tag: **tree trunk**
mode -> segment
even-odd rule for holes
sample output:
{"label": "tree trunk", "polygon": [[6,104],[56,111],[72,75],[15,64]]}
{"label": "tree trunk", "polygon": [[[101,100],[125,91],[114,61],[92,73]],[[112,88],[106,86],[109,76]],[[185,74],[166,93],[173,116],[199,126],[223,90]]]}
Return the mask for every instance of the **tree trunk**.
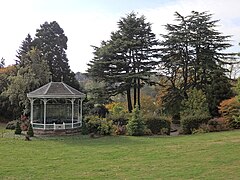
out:
{"label": "tree trunk", "polygon": [[140,85],[140,80],[138,77],[137,87],[138,93],[137,91],[138,99],[138,105],[139,111],[141,108],[141,104],[140,100],[141,102],[140,88],[141,88]]}
{"label": "tree trunk", "polygon": [[137,100],[137,81],[135,77],[134,79],[134,108],[136,108]]}
{"label": "tree trunk", "polygon": [[127,97],[128,109],[129,113],[131,113],[133,108],[132,106],[131,95],[131,85],[127,90]]}

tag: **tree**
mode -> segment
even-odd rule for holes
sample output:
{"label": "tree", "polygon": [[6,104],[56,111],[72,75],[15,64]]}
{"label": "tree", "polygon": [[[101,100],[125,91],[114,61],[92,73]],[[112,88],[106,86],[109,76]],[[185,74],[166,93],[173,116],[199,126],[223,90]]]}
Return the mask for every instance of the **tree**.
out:
{"label": "tree", "polygon": [[45,60],[46,60],[52,75],[52,80],[55,81],[61,81],[62,77],[63,77],[64,82],[65,82],[70,85],[77,89],[79,89],[79,83],[75,80],[75,75],[71,70],[68,63],[68,59],[66,53],[67,47],[67,43],[68,39],[63,30],[56,21],[54,21],[49,23],[45,22],[44,24],[40,25],[40,29],[37,29],[36,36],[36,37],[32,42],[35,47],[40,50],[41,54]]}
{"label": "tree", "polygon": [[33,128],[31,123],[30,123],[28,128],[27,135],[29,135],[29,137],[33,137],[34,135],[34,133]]}
{"label": "tree", "polygon": [[127,128],[129,135],[135,136],[139,136],[144,135],[145,124],[143,119],[141,113],[140,109],[137,107],[133,110],[132,117],[128,123],[127,126]]}
{"label": "tree", "polygon": [[188,94],[188,99],[184,99],[182,102],[181,113],[181,117],[192,116],[199,116],[204,115],[208,116],[210,115],[208,107],[207,99],[205,94],[204,94],[202,90],[198,90],[195,88],[190,90]]}
{"label": "tree", "polygon": [[23,42],[22,40],[22,43],[18,51],[17,50],[17,55],[15,56],[19,59],[16,60],[16,64],[21,65],[19,66],[24,66],[28,64],[29,63],[29,59],[25,58],[22,57],[25,56],[34,46],[32,41],[33,41],[31,36],[29,33]]}
{"label": "tree", "polygon": [[224,75],[222,71],[218,71],[216,70],[211,73],[211,82],[207,85],[205,93],[207,98],[210,114],[213,116],[220,116],[219,111],[219,107],[220,103],[224,100],[229,99],[234,96],[234,91],[233,93],[232,87],[230,83],[228,78]]}
{"label": "tree", "polygon": [[25,66],[17,66],[17,74],[14,76],[10,76],[9,79],[10,83],[6,89],[3,93],[4,96],[7,97],[13,106],[18,108],[18,117],[22,113],[26,114],[30,112],[29,105],[29,101],[27,98],[27,93],[28,93],[45,84],[49,81],[50,77],[50,73],[46,61],[42,59],[40,51],[36,49],[31,49],[27,54],[23,55],[22,59],[28,59],[29,63]]}
{"label": "tree", "polygon": [[[206,95],[207,89],[213,80],[212,74],[218,71],[223,72],[220,73],[221,77],[225,77],[226,68],[225,70],[222,65],[228,64],[233,58],[233,54],[221,52],[231,46],[228,42],[229,36],[224,36],[216,30],[216,24],[218,21],[212,20],[212,15],[205,12],[197,12],[193,11],[190,15],[185,17],[176,12],[175,14],[178,24],[167,24],[165,27],[168,32],[166,35],[162,35],[163,39],[161,43],[161,52],[162,56],[160,65],[163,69],[163,73],[168,79],[171,85],[169,93],[174,95],[175,98],[166,99],[168,104],[173,104],[174,102],[178,102],[188,98],[187,93],[188,89],[196,87],[197,89],[201,89]],[[166,97],[170,97],[168,93]],[[218,106],[215,103],[215,108]],[[226,84],[230,87],[229,83]]]}
{"label": "tree", "polygon": [[17,121],[16,125],[15,134],[16,134],[20,135],[22,131],[20,125],[19,121]]}
{"label": "tree", "polygon": [[[145,83],[149,83],[150,75],[154,73],[154,70],[157,64],[156,59],[158,56],[158,49],[155,47],[159,44],[151,30],[151,24],[147,23],[144,16],[139,17],[134,13],[129,13],[126,18],[121,18],[117,25],[119,29],[111,34],[111,39],[108,41],[103,41],[100,47],[94,47],[94,59],[89,63],[89,67],[88,71],[89,75],[93,77],[99,81],[106,81],[109,85],[107,89],[110,95],[114,95],[123,93],[127,93],[127,99],[129,112],[131,112],[133,107],[136,107],[136,105],[141,106],[140,101],[140,90]],[[131,90],[133,87],[133,106],[132,101]]]}
{"label": "tree", "polygon": [[18,114],[18,108],[13,106],[9,101],[8,97],[4,95],[3,94],[3,93],[8,87],[10,83],[10,78],[11,76],[15,76],[17,72],[17,70],[15,66],[9,66],[0,69],[0,112],[1,116],[6,118],[7,119],[13,119],[17,116],[14,115]]}

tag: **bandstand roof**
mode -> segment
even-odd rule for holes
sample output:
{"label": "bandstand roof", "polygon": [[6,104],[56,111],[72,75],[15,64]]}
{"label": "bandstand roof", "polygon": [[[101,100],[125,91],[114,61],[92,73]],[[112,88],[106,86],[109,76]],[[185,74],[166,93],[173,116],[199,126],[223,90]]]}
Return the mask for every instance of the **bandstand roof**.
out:
{"label": "bandstand roof", "polygon": [[64,83],[65,82],[49,82],[48,84],[44,85],[41,87],[27,94],[27,97],[30,98],[84,98],[85,96],[85,94]]}

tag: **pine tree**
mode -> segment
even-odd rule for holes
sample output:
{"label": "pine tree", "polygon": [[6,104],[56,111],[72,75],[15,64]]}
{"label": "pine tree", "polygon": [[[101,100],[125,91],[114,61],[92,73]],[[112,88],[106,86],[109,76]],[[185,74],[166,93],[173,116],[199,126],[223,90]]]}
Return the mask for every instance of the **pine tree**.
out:
{"label": "pine tree", "polygon": [[18,51],[17,50],[17,55],[15,56],[19,59],[16,60],[16,64],[19,64],[21,66],[26,66],[29,62],[29,60],[25,58],[22,57],[27,54],[34,46],[32,40],[32,38],[30,34],[29,33],[23,42],[22,40],[22,43]]}

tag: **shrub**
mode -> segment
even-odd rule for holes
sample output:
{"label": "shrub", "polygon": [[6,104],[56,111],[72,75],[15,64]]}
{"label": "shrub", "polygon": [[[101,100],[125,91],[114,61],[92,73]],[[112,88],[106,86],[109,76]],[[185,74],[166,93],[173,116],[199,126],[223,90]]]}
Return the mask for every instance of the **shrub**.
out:
{"label": "shrub", "polygon": [[16,127],[17,121],[15,120],[8,122],[6,126],[6,129],[9,129],[14,130]]}
{"label": "shrub", "polygon": [[115,135],[125,135],[126,133],[126,126],[124,125],[113,125],[113,131]]}
{"label": "shrub", "polygon": [[27,131],[29,127],[30,123],[30,122],[27,116],[23,115],[21,115],[20,120],[20,126],[22,130],[23,131]]}
{"label": "shrub", "polygon": [[234,116],[233,119],[232,123],[231,121],[231,126],[236,129],[239,129],[240,127],[240,116]]}
{"label": "shrub", "polygon": [[209,127],[208,124],[201,124],[198,129],[193,129],[192,134],[206,133],[210,132],[209,131]]}
{"label": "shrub", "polygon": [[221,102],[219,108],[219,112],[229,124],[229,126],[233,128],[237,128],[236,120],[238,120],[234,117],[238,117],[240,113],[240,101],[239,103],[236,97],[233,98],[229,99],[228,99]]}
{"label": "shrub", "polygon": [[22,130],[21,129],[20,124],[17,120],[15,131],[15,134],[21,134]]}
{"label": "shrub", "polygon": [[132,117],[128,123],[127,126],[127,131],[129,135],[135,136],[139,136],[144,135],[144,133],[145,125],[144,120],[138,107],[136,107],[133,111],[132,113]]}
{"label": "shrub", "polygon": [[207,116],[209,116],[210,115],[208,107],[208,105],[207,101],[206,96],[203,92],[202,90],[198,90],[195,88],[190,90],[188,94],[188,99],[184,99],[182,102],[181,112],[180,113],[181,117],[190,116],[198,116],[203,114]]}
{"label": "shrub", "polygon": [[169,118],[167,117],[165,117],[149,116],[145,118],[145,122],[148,129],[149,128],[153,134],[165,134],[170,135],[171,126],[171,122]]}
{"label": "shrub", "polygon": [[208,123],[209,131],[211,132],[215,132],[229,130],[229,125],[227,121],[222,117],[218,118],[214,118],[209,120]]}
{"label": "shrub", "polygon": [[34,136],[33,127],[32,129],[32,124],[30,123],[28,127],[27,135],[30,137],[33,137]]}
{"label": "shrub", "polygon": [[154,134],[152,132],[149,128],[145,128],[144,131],[144,135],[150,136]]}
{"label": "shrub", "polygon": [[86,126],[88,133],[93,133],[103,135],[110,135],[112,131],[112,121],[109,120],[105,118],[100,118],[96,116],[88,116],[84,119],[86,120],[85,123],[86,121]]}
{"label": "shrub", "polygon": [[201,115],[197,116],[187,116],[181,119],[181,124],[183,131],[184,134],[192,134],[193,130],[195,129],[195,130],[199,128],[201,124],[207,124],[208,121],[211,117],[207,115]]}
{"label": "shrub", "polygon": [[98,116],[100,118],[106,118],[106,116],[109,112],[107,108],[103,105],[99,104],[96,104],[92,110],[91,109],[90,114]]}
{"label": "shrub", "polygon": [[130,118],[129,119],[129,114],[127,113],[123,113],[121,114],[112,114],[108,116],[107,117],[107,118],[112,120],[113,122],[113,124],[118,125],[122,125],[120,126],[127,125],[128,122]]}

